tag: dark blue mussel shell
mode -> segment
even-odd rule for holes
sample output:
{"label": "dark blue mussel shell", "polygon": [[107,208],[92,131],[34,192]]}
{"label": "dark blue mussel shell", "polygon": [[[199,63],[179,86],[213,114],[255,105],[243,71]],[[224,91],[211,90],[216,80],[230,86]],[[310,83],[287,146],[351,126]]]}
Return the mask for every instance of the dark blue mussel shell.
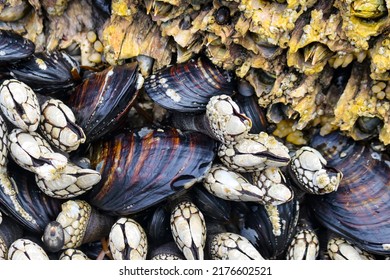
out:
{"label": "dark blue mussel shell", "polygon": [[273,207],[272,213],[277,214],[271,223],[270,212],[266,210],[266,207],[262,205],[252,203],[248,203],[249,210],[245,215],[245,222],[240,232],[240,234],[248,239],[265,259],[276,259],[283,256],[289,245],[295,233],[299,215],[299,206],[298,201],[294,199],[292,201]]}
{"label": "dark blue mussel shell", "polygon": [[113,131],[125,121],[132,106],[138,95],[138,80],[139,76],[137,63],[129,63],[122,65],[109,67],[102,71],[93,74],[76,87],[74,91],[66,102],[75,114],[77,122],[83,129],[89,142],[99,139],[106,134]]}
{"label": "dark blue mussel shell", "polygon": [[328,165],[336,168],[344,174],[337,192],[322,196],[313,196],[308,200],[316,218],[328,229],[342,236],[359,247],[374,254],[385,255],[390,253],[389,247],[390,239],[390,167],[384,156],[376,152],[366,145],[343,136],[336,132],[323,137],[318,135],[312,139],[311,146],[320,151],[328,161]]}
{"label": "dark blue mussel shell", "polygon": [[170,66],[162,69],[145,79],[145,90],[151,99],[159,105],[169,110],[181,112],[200,112],[205,111],[207,103],[212,96],[224,94],[231,96],[234,92],[235,86],[235,81],[229,72],[218,68],[205,58],[201,57],[200,58],[191,60],[187,62]]}
{"label": "dark blue mussel shell", "polygon": [[210,168],[215,155],[216,142],[200,133],[188,132],[181,132],[175,129],[152,129],[144,128],[134,132],[121,133],[110,139],[93,143],[90,159],[92,167],[101,173],[103,179],[89,192],[87,200],[93,205],[111,215],[126,215],[136,213],[155,205],[182,190],[188,188],[201,179]]}
{"label": "dark blue mussel shell", "polygon": [[16,79],[26,84],[32,88],[34,92],[44,95],[49,95],[58,98],[62,98],[78,84],[81,82],[80,75],[80,68],[78,62],[73,59],[70,55],[63,51],[55,51],[49,52],[36,53],[30,56],[26,59],[14,64],[9,67],[12,76]]}
{"label": "dark blue mussel shell", "polygon": [[[60,206],[63,201],[47,196],[41,191],[36,184],[34,174],[26,171],[10,161],[8,168],[10,181],[2,177],[0,181],[0,209],[21,224],[23,228],[35,233],[42,234],[46,226],[50,221],[54,220],[61,211]],[[23,177],[19,175],[23,173]]]}
{"label": "dark blue mussel shell", "polygon": [[33,42],[29,40],[14,32],[5,30],[0,30],[0,65],[5,64],[16,62],[29,57],[33,54],[35,50],[35,46]]}

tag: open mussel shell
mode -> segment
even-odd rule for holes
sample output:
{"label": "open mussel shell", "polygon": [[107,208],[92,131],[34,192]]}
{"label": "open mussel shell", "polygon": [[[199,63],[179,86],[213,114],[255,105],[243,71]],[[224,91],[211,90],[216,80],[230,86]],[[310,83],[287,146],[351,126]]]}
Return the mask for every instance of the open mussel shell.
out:
{"label": "open mussel shell", "polygon": [[209,100],[212,96],[224,94],[231,96],[234,92],[235,84],[233,79],[228,72],[220,69],[215,66],[206,58],[200,57],[201,58],[191,60],[187,62],[170,66],[161,70],[145,79],[145,89],[150,98],[159,105],[169,110],[184,112],[201,112],[206,110],[206,106]]}
{"label": "open mussel shell", "polygon": [[365,250],[372,253],[381,255],[390,254],[390,225],[389,221],[390,209],[390,168],[383,155],[374,151],[369,147],[335,132],[324,137],[317,135],[312,139],[311,146],[317,149],[323,154],[329,165],[336,167],[344,174],[337,191],[328,195],[311,197],[309,201],[316,217],[324,226]]}
{"label": "open mussel shell", "polygon": [[[61,201],[45,195],[36,185],[34,175],[26,171],[12,163],[8,163],[9,177],[1,175],[0,180],[1,185],[0,192],[0,202],[1,210],[9,215],[19,222],[22,226],[30,231],[41,234],[44,230],[47,224],[54,219],[60,211],[60,205]],[[19,175],[23,173],[23,177]]]}
{"label": "open mussel shell", "polygon": [[299,212],[299,206],[298,201],[294,199],[289,202],[276,206],[265,206],[251,203],[249,206],[249,212],[246,213],[245,218],[245,222],[239,234],[248,239],[265,259],[274,259],[280,257],[287,249],[295,232],[298,220]]}
{"label": "open mussel shell", "polygon": [[203,178],[205,174],[210,168],[215,155],[216,143],[203,134],[191,132],[181,132],[175,129],[156,130],[145,128],[137,131],[119,134],[109,140],[94,143],[91,150],[91,166],[102,174],[102,180],[89,192],[88,201],[96,207],[113,215],[126,215],[138,212],[151,206],[182,190],[190,187],[195,183]]}
{"label": "open mussel shell", "polygon": [[32,88],[34,92],[44,95],[48,95],[58,97],[62,97],[77,85],[81,80],[79,75],[80,69],[78,62],[65,52],[63,51],[54,51],[52,52],[48,52],[36,53],[24,60],[10,66],[11,75],[16,79],[26,84]]}
{"label": "open mussel shell", "polygon": [[113,130],[125,120],[130,109],[137,96],[138,90],[142,85],[143,80],[138,73],[138,68],[137,63],[131,63],[118,66],[112,66],[102,71],[92,75],[76,88],[66,103],[72,110],[75,114],[78,125],[83,128],[87,141],[91,142],[101,137],[105,134]]}
{"label": "open mussel shell", "polygon": [[35,50],[35,46],[33,42],[25,38],[18,34],[11,31],[4,30],[0,30],[0,48],[1,52],[0,59],[0,65],[15,62],[27,58],[33,54]]}

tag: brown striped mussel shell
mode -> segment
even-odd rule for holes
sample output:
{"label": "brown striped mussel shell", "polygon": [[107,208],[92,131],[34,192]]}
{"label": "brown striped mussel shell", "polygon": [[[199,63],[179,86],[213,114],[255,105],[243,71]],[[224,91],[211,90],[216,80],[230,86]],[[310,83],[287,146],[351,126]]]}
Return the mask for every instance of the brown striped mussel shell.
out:
{"label": "brown striped mussel shell", "polygon": [[388,255],[390,251],[390,225],[389,221],[390,213],[390,167],[384,155],[374,151],[368,146],[345,137],[338,133],[333,133],[323,137],[317,136],[312,139],[312,146],[320,151],[327,160],[329,165],[336,167],[345,175],[341,181],[337,192],[322,196],[312,196],[309,201],[316,217],[324,226],[365,250],[372,253],[382,255]]}
{"label": "brown striped mussel shell", "polygon": [[215,155],[216,142],[200,133],[188,132],[181,132],[175,129],[154,129],[144,128],[137,131],[121,133],[111,139],[94,143],[92,147],[90,159],[92,167],[102,174],[102,180],[89,192],[88,201],[94,206],[112,215],[126,215],[139,212],[160,202],[180,191],[188,188],[203,178],[210,168]]}
{"label": "brown striped mussel shell", "polygon": [[77,122],[83,129],[89,143],[118,127],[126,119],[127,115],[133,104],[138,94],[138,89],[142,86],[143,82],[142,76],[138,72],[138,67],[137,63],[130,63],[118,66],[112,66],[100,72],[94,74],[85,80],[75,89],[67,103],[75,114]]}

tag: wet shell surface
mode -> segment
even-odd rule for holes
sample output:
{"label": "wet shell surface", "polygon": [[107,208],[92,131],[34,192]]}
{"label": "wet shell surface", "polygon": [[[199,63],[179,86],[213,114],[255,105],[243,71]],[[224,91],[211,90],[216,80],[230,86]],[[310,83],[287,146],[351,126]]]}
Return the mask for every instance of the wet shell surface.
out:
{"label": "wet shell surface", "polygon": [[215,155],[215,142],[203,134],[190,132],[181,132],[175,129],[156,130],[144,128],[138,131],[120,134],[107,141],[101,141],[94,144],[91,151],[91,167],[101,173],[103,179],[89,192],[89,200],[91,204],[111,214],[126,215],[137,212],[156,204],[179,191],[190,187],[196,182],[201,180],[210,167]]}
{"label": "wet shell surface", "polygon": [[150,98],[155,102],[166,109],[182,112],[201,112],[206,110],[206,106],[209,100],[212,96],[224,94],[231,96],[234,92],[234,82],[232,77],[228,72],[218,68],[212,64],[209,60],[202,58],[194,59],[187,62],[167,67],[148,77],[145,81],[145,89]]}
{"label": "wet shell surface", "polygon": [[389,178],[390,168],[381,154],[374,151],[369,147],[342,136],[338,133],[333,133],[324,137],[318,135],[312,139],[312,146],[322,152],[330,165],[339,169],[345,175],[340,183],[338,191],[324,196],[314,196],[310,198],[311,206],[317,219],[325,226],[366,251],[378,254],[390,254],[390,225],[389,221],[390,205],[390,182]]}
{"label": "wet shell surface", "polygon": [[35,50],[35,46],[33,42],[11,31],[0,30],[0,64],[14,62],[28,57],[32,55]]}
{"label": "wet shell surface", "polygon": [[55,51],[49,52],[36,53],[29,57],[29,58],[11,66],[10,69],[11,74],[14,78],[27,84],[37,93],[44,95],[51,95],[62,96],[72,89],[81,81],[79,74],[80,70],[78,62],[73,59],[70,55],[63,51]]}
{"label": "wet shell surface", "polygon": [[76,88],[74,92],[66,103],[72,110],[75,114],[78,125],[83,129],[86,136],[86,141],[91,142],[101,137],[105,134],[114,129],[125,119],[137,95],[138,90],[142,85],[143,81],[137,71],[138,67],[136,63],[132,63],[119,66],[110,67],[91,76]]}
{"label": "wet shell surface", "polygon": [[251,205],[249,211],[245,216],[245,223],[239,234],[248,239],[265,259],[272,259],[284,253],[293,238],[298,220],[299,210],[299,205],[296,199],[278,206],[273,206]]}
{"label": "wet shell surface", "polygon": [[[43,233],[46,225],[56,217],[60,211],[60,200],[46,196],[36,185],[33,173],[28,173],[14,164],[9,163],[8,168],[10,177],[3,175],[0,176],[0,202],[5,213],[7,213],[11,216],[31,232],[39,233]],[[24,176],[20,176],[20,174],[24,174]]]}

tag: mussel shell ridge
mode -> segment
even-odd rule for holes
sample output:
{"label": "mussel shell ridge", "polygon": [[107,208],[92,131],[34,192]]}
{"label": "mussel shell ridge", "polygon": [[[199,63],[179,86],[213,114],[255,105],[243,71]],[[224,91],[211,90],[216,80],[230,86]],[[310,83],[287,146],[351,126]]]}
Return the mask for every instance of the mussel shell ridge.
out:
{"label": "mussel shell ridge", "polygon": [[89,203],[112,215],[126,215],[135,213],[154,205],[181,190],[188,188],[198,181],[202,179],[210,167],[215,155],[216,142],[202,134],[191,132],[181,132],[175,129],[155,130],[144,128],[139,131],[119,134],[110,140],[97,142],[91,147],[91,166],[101,173],[103,179],[89,193]]}
{"label": "mussel shell ridge", "polygon": [[0,64],[7,63],[11,63],[28,57],[32,55],[35,50],[35,46],[33,42],[29,40],[22,37],[22,36],[11,31],[4,30],[0,30]]}
{"label": "mussel shell ridge", "polygon": [[201,57],[196,60],[193,59],[187,62],[167,67],[161,70],[145,79],[145,91],[154,102],[169,110],[184,112],[200,112],[205,111],[207,103],[212,96],[224,94],[231,96],[234,92],[234,82],[233,78],[229,72],[218,68],[205,58]]}
{"label": "mussel shell ridge", "polygon": [[250,204],[250,211],[245,216],[245,223],[240,232],[240,234],[249,240],[264,258],[269,259],[274,259],[284,254],[294,235],[298,221],[299,211],[299,204],[297,200],[294,199],[286,203],[266,209],[264,205]]}
{"label": "mussel shell ridge", "polygon": [[[10,178],[13,182],[12,191],[4,191],[2,186],[0,190],[0,205],[2,211],[12,217],[21,224],[24,228],[36,233],[42,234],[46,226],[50,221],[54,220],[61,210],[61,200],[47,196],[39,189],[35,182],[35,177],[31,172],[26,172],[21,168],[15,164],[9,162],[8,167]],[[11,188],[11,186],[3,186],[6,188]],[[23,173],[23,177],[19,175]]]}
{"label": "mussel shell ridge", "polygon": [[67,103],[72,109],[75,114],[77,122],[83,129],[87,137],[87,141],[92,141],[101,137],[105,134],[115,129],[126,118],[131,107],[137,96],[138,90],[138,63],[129,63],[118,66],[112,66],[91,76],[76,88]]}
{"label": "mussel shell ridge", "polygon": [[317,136],[312,139],[312,146],[324,154],[329,166],[333,166],[339,169],[344,175],[337,192],[322,196],[314,196],[309,199],[316,218],[326,227],[342,236],[363,249],[376,254],[388,255],[390,251],[390,225],[389,221],[390,213],[390,167],[379,153],[372,150],[369,146],[358,143],[337,133],[333,133],[325,137]]}

